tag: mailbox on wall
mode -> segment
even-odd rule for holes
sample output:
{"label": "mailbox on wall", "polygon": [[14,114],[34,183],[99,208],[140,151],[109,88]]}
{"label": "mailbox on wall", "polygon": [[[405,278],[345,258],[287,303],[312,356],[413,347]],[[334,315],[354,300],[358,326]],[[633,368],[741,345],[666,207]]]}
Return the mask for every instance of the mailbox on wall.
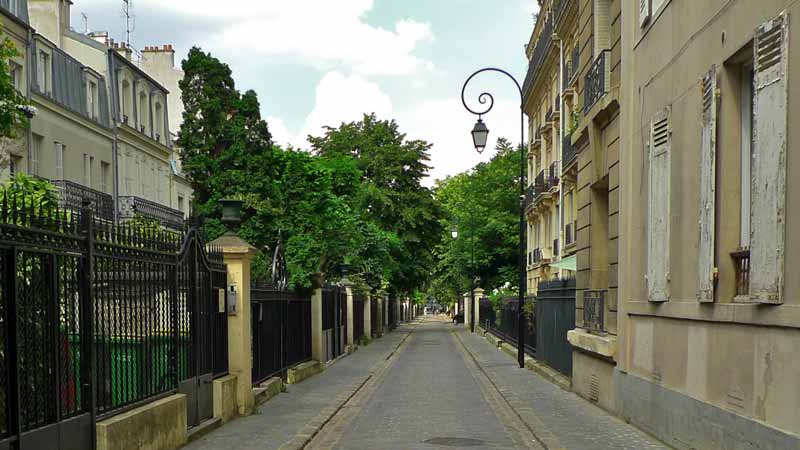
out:
{"label": "mailbox on wall", "polygon": [[229,315],[236,315],[237,311],[236,307],[237,301],[237,289],[235,284],[232,283],[228,285],[227,292],[227,310]]}

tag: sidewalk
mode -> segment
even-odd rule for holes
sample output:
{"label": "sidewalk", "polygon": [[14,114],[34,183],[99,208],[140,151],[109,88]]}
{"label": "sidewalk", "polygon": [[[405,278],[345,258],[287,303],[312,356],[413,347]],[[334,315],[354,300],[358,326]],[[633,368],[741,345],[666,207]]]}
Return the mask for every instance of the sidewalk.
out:
{"label": "sidewalk", "polygon": [[666,449],[670,448],[631,425],[626,423],[573,393],[566,391],[532,371],[519,368],[515,359],[490,344],[481,333],[470,333],[462,329],[456,334],[475,360],[518,413],[526,424],[547,448],[565,448],[571,450],[630,449],[635,450]]}
{"label": "sidewalk", "polygon": [[357,351],[333,363],[322,373],[295,385],[288,385],[288,393],[282,393],[269,401],[259,406],[253,415],[236,419],[183,448],[185,450],[268,450],[281,448],[284,444],[296,439],[297,435],[313,433],[360,386],[368,379],[374,366],[388,358],[400,344],[414,325],[411,323],[402,325],[378,339],[373,339],[368,346],[359,347]]}

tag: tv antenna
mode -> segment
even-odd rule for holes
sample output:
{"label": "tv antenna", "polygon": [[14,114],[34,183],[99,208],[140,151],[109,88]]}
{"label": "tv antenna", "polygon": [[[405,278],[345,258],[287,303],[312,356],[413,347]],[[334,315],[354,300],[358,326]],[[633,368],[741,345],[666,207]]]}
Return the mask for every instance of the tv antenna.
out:
{"label": "tv antenna", "polygon": [[122,0],[123,3],[122,14],[126,21],[126,43],[129,48],[131,47],[131,35],[135,30],[135,17],[133,5],[133,0]]}
{"label": "tv antenna", "polygon": [[89,30],[89,21],[88,16],[87,14],[82,12],[81,15],[82,18],[84,22],[84,34],[88,34]]}

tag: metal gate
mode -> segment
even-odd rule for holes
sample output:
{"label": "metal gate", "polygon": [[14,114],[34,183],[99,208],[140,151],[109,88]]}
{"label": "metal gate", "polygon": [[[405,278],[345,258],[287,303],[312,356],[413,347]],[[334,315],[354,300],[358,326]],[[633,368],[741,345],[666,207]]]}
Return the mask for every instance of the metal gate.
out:
{"label": "metal gate", "polygon": [[375,295],[371,298],[370,305],[371,337],[374,338],[379,334],[379,332],[382,328],[382,317],[379,313],[378,303],[378,299]]}
{"label": "metal gate", "polygon": [[567,338],[567,332],[575,328],[575,278],[570,279],[554,280],[539,283],[537,297],[535,303],[536,341],[536,355],[537,359],[567,376],[572,376],[572,347]]}
{"label": "metal gate", "polygon": [[48,449],[73,450],[92,448],[94,435],[91,390],[88,363],[91,357],[90,321],[83,319],[88,316],[86,296],[81,294],[88,287],[84,256],[67,247],[62,251],[35,249],[22,245],[8,245],[0,249],[0,332],[4,336],[0,348],[0,406],[0,449],[16,448],[20,450]]}
{"label": "metal gate", "polygon": [[179,355],[187,354],[187,358],[179,358],[178,365],[179,382],[178,391],[187,396],[187,425],[192,427],[213,416],[213,393],[212,384],[219,361],[216,354],[223,351],[217,343],[226,342],[227,332],[224,337],[215,335],[222,331],[219,318],[220,314],[226,322],[226,270],[219,255],[215,260],[210,259],[197,230],[193,228],[186,235],[178,262],[177,275],[177,313],[179,340],[179,346],[188,345],[188,352],[179,351]]}
{"label": "metal gate", "polygon": [[323,289],[322,308],[323,312],[322,323],[326,361],[332,360],[338,357],[344,353],[346,344],[346,325],[347,321],[346,298],[346,289],[340,286],[330,286]]}

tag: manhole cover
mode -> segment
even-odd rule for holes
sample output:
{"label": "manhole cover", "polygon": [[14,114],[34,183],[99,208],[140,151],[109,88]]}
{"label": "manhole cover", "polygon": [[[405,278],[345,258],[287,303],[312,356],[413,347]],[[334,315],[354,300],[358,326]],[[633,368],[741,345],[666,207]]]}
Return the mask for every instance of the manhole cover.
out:
{"label": "manhole cover", "polygon": [[442,446],[455,447],[466,447],[481,446],[486,443],[482,440],[470,438],[448,437],[437,437],[422,441],[425,443]]}

